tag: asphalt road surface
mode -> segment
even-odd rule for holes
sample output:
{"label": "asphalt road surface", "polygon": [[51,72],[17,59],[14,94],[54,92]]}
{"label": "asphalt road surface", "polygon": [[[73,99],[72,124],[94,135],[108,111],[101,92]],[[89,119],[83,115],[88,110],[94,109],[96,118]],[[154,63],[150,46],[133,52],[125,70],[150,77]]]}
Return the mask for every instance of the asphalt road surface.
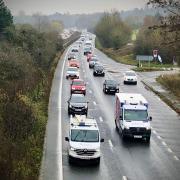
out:
{"label": "asphalt road surface", "polygon": [[[99,166],[86,166],[70,165],[68,161],[67,147],[68,143],[63,138],[68,135],[69,127],[69,118],[67,110],[67,101],[70,96],[70,86],[71,80],[66,80],[65,75],[68,61],[66,55],[62,57],[65,61],[65,67],[63,72],[62,91],[61,117],[62,133],[62,148],[63,180],[127,180],[180,180],[180,120],[177,114],[169,107],[150,91],[144,87],[140,80],[142,76],[138,76],[138,85],[123,85],[123,72],[130,69],[131,66],[119,64],[109,58],[97,49],[96,48],[95,53],[99,58],[102,64],[104,65],[106,73],[105,77],[94,77],[91,69],[89,69],[85,56],[81,52],[79,56],[80,64],[80,78],[85,80],[87,87],[87,92],[86,96],[89,102],[89,111],[88,116],[94,117],[97,121],[101,133],[101,137],[105,139],[105,142],[101,144],[101,148],[102,154],[101,161]],[[114,116],[114,95],[105,95],[102,90],[102,85],[105,79],[117,79],[120,83],[120,92],[125,92],[140,93],[149,101],[149,114],[154,119],[151,123],[152,127],[152,132],[151,139],[149,144],[141,140],[128,140],[127,142],[123,142],[120,135],[115,129]],[[57,139],[58,135],[54,135],[54,139],[50,133],[52,144],[52,152],[53,148],[57,150]],[[54,121],[51,134],[57,134],[59,121]],[[56,162],[57,167],[52,165],[48,167],[51,168],[51,172],[48,176],[52,178],[54,173],[59,170]],[[63,60],[58,67],[59,68],[58,73],[62,72],[63,66]],[[52,154],[52,160],[57,158],[58,154],[57,151],[53,157]],[[57,104],[58,99],[54,99],[52,105]]]}

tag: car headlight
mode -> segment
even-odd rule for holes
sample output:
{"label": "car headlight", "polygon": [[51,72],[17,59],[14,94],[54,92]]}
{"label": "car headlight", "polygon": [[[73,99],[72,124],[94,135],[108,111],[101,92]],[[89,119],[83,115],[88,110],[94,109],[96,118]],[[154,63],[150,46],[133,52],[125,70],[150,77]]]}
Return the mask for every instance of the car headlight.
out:
{"label": "car headlight", "polygon": [[72,108],[72,105],[70,103],[69,107]]}
{"label": "car headlight", "polygon": [[71,147],[70,148],[71,151],[75,151],[75,148]]}
{"label": "car headlight", "polygon": [[72,87],[72,90],[75,90],[75,87]]}
{"label": "car headlight", "polygon": [[150,130],[152,128],[149,126],[145,128],[147,129],[145,130]]}
{"label": "car headlight", "polygon": [[124,125],[124,129],[128,129],[130,128],[126,125]]}
{"label": "car headlight", "polygon": [[100,152],[100,148],[98,148],[97,147],[96,152]]}
{"label": "car headlight", "polygon": [[82,90],[85,90],[85,87],[82,87]]}

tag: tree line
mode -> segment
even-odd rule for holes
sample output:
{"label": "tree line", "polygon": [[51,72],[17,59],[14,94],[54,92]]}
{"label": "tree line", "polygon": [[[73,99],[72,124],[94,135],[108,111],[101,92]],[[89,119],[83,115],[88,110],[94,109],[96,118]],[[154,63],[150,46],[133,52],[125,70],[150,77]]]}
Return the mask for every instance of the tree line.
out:
{"label": "tree line", "polygon": [[14,25],[13,21],[13,17],[8,9],[2,0],[0,0],[0,148],[0,179],[7,180],[15,180],[17,179],[32,180],[38,179],[41,162],[46,124],[47,120],[47,111],[50,87],[53,73],[52,72],[52,68],[53,70],[55,65],[54,59],[57,52],[62,50],[62,41],[59,35],[58,31],[53,31],[44,32],[38,30],[38,29],[26,24],[22,25]]}

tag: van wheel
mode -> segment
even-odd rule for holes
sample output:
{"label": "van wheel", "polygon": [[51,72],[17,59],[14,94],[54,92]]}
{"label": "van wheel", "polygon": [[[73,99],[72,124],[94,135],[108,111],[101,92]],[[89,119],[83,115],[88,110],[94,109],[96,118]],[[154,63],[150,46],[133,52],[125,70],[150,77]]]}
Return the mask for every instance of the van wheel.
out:
{"label": "van wheel", "polygon": [[116,120],[115,121],[116,130],[119,132],[119,129],[117,125]]}
{"label": "van wheel", "polygon": [[100,163],[100,158],[97,158],[95,161],[96,165],[99,165]]}

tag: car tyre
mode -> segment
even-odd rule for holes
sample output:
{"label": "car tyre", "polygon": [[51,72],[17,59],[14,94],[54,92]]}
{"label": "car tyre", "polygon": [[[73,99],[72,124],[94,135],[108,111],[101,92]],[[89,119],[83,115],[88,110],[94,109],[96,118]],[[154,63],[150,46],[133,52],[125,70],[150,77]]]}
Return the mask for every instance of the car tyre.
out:
{"label": "car tyre", "polygon": [[146,142],[149,143],[150,143],[150,137],[146,137]]}

